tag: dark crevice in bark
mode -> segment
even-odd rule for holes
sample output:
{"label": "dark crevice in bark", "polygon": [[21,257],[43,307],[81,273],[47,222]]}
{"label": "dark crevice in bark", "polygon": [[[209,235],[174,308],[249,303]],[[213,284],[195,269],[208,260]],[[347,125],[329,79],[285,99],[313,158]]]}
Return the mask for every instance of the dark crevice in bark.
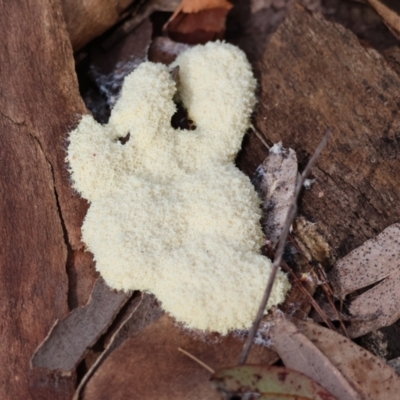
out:
{"label": "dark crevice in bark", "polygon": [[47,157],[42,145],[39,139],[32,133],[29,135],[37,142],[40,149],[45,159],[49,166],[52,178],[52,182],[55,200],[56,200],[56,205],[63,233],[63,238],[67,251],[67,255],[66,264],[65,268],[68,280],[68,288],[67,299],[68,307],[70,311],[77,307],[79,304],[77,296],[76,283],[76,272],[74,268],[74,250],[73,250],[69,240],[68,232],[63,216],[60,203],[59,196],[57,189],[53,165]]}

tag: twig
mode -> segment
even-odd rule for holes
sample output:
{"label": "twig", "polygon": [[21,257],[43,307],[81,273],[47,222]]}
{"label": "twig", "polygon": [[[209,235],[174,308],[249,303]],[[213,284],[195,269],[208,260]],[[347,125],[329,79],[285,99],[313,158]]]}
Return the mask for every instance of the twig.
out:
{"label": "twig", "polygon": [[272,270],[259,308],[255,319],[246,341],[239,359],[239,365],[242,365],[246,363],[254,338],[262,318],[271,293],[278,269],[281,262],[287,236],[297,211],[297,200],[305,180],[320,154],[326,145],[329,139],[332,134],[332,130],[329,128],[312,156],[303,172],[300,176],[297,183],[295,192],[292,201],[292,203],[286,217],[285,224],[280,237],[276,253],[276,256],[272,265]]}
{"label": "twig", "polygon": [[335,327],[334,326],[329,319],[326,314],[315,300],[313,297],[303,285],[296,275],[292,270],[287,264],[287,263],[283,261],[282,263],[282,267],[285,271],[291,275],[294,281],[294,282],[299,288],[309,299],[311,304],[323,320],[325,323],[331,330],[336,331]]}
{"label": "twig", "polygon": [[201,366],[212,374],[216,373],[215,372],[215,370],[214,370],[206,364],[193,355],[186,351],[181,348],[178,348],[178,351],[182,352],[184,354],[188,357],[193,360]]}
{"label": "twig", "polygon": [[331,288],[329,283],[328,283],[324,273],[323,273],[322,269],[318,270],[317,269],[318,276],[320,280],[322,283],[321,285],[325,293],[325,295],[329,303],[339,322],[344,334],[347,338],[351,338],[350,337],[347,330],[340,312],[337,309],[333,301],[333,292]]}
{"label": "twig", "polygon": [[[320,265],[316,272],[318,279],[322,282],[320,285],[323,289],[328,300],[337,318],[346,337],[349,338],[347,331],[342,318],[340,314],[337,310],[332,301],[333,296],[325,277],[321,277],[322,270]],[[337,330],[333,325],[324,311],[314,299],[310,294],[310,298],[311,304],[323,320],[328,327],[332,330],[337,331]],[[305,257],[301,249],[298,245],[296,241],[289,235],[287,236],[296,249]],[[289,267],[289,273],[293,274],[293,278],[297,278],[293,271]],[[306,259],[307,264],[311,267],[307,260]]]}
{"label": "twig", "polygon": [[262,136],[257,129],[254,129],[253,131],[255,135],[262,143],[267,149],[268,149],[272,148],[270,147]]}

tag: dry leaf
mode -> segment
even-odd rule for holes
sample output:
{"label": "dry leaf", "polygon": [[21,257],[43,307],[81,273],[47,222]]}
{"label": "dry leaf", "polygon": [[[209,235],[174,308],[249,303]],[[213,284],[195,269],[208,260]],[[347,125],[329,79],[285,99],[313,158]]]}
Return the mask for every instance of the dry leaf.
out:
{"label": "dry leaf", "polygon": [[352,301],[349,307],[349,311],[352,318],[348,331],[350,337],[355,338],[382,327],[391,325],[400,318],[400,269],[398,269],[376,286],[362,294]]}
{"label": "dry leaf", "polygon": [[340,400],[350,400],[361,399],[361,397],[341,374],[336,366],[332,364],[326,356],[303,334],[298,329],[294,324],[284,317],[276,317],[271,332],[271,337],[274,348],[278,353],[286,367],[302,372],[318,383]]}
{"label": "dry leaf", "polygon": [[362,398],[374,400],[381,399],[395,399],[399,397],[400,389],[400,378],[395,371],[382,360],[354,343],[350,340],[335,332],[312,322],[294,320],[299,330],[323,353],[328,357],[330,361],[362,396]]}
{"label": "dry leaf", "polygon": [[389,275],[400,268],[400,224],[393,224],[387,228],[375,238],[369,240],[338,261],[328,274],[329,279],[334,289],[336,297],[343,298],[348,294],[356,290],[370,285],[389,276]]}
{"label": "dry leaf", "polygon": [[382,327],[390,325],[400,318],[400,310],[398,306],[400,302],[400,224],[394,224],[387,228],[375,238],[369,240],[336,263],[328,275],[336,296],[343,299],[348,294],[354,291],[379,282],[377,285],[352,300],[348,308],[351,322],[348,328],[348,333],[352,338],[357,337]]}
{"label": "dry leaf", "polygon": [[126,293],[114,291],[107,286],[100,277],[94,287],[91,296],[87,305],[73,310],[67,318],[56,323],[47,337],[37,350],[32,360],[32,366],[56,370],[71,371],[79,362],[83,357],[88,347],[94,344],[99,337],[109,326],[118,312],[130,297]]}
{"label": "dry leaf", "polygon": [[291,400],[336,400],[331,394],[307,376],[299,372],[282,367],[272,366],[249,366],[245,365],[231,368],[222,369],[213,374],[211,380],[215,387],[223,394],[229,394],[230,399],[236,398],[240,399],[257,398],[261,395],[265,399],[274,399],[272,398]]}
{"label": "dry leaf", "polygon": [[146,293],[142,293],[140,297],[136,298],[129,306],[130,309],[124,319],[108,333],[105,338],[105,348],[104,350],[91,366],[80,382],[73,397],[73,400],[80,400],[82,392],[93,375],[102,364],[107,357],[127,338],[140,331],[161,317],[164,313],[155,297],[153,295]]}
{"label": "dry leaf", "polygon": [[280,142],[271,148],[268,156],[257,169],[252,181],[257,190],[260,194],[263,201],[263,216],[262,223],[264,232],[274,247],[277,243],[281,234],[290,205],[293,198],[296,186],[298,170],[296,153],[291,149],[285,149]]}
{"label": "dry leaf", "polygon": [[229,1],[225,0],[182,0],[180,7],[182,12],[187,13],[196,13],[203,10],[209,9],[220,8],[224,9],[229,10],[233,7]]}
{"label": "dry leaf", "polygon": [[[199,333],[195,331],[188,331],[177,325],[171,317],[164,315],[136,334],[128,338],[107,358],[90,379],[83,393],[83,399],[88,400],[117,399],[138,399],[142,400],[155,399],[181,399],[190,400],[219,399],[217,392],[213,390],[209,382],[210,373],[193,361],[178,351],[178,347],[182,348],[192,354],[212,368],[219,368],[236,363],[244,341],[241,337],[230,335],[223,337],[213,334]],[[277,354],[262,346],[254,346],[250,355],[250,362],[269,365],[277,360]]]}
{"label": "dry leaf", "polygon": [[225,32],[225,28],[226,16],[229,11],[225,8],[215,8],[202,10],[196,13],[180,13],[169,22],[166,29],[170,38],[176,41],[191,44],[203,44],[209,41],[223,39]]}
{"label": "dry leaf", "polygon": [[228,12],[233,6],[226,0],[183,0],[164,27],[171,39],[180,42],[191,44],[203,44],[211,40],[224,39],[226,16]]}

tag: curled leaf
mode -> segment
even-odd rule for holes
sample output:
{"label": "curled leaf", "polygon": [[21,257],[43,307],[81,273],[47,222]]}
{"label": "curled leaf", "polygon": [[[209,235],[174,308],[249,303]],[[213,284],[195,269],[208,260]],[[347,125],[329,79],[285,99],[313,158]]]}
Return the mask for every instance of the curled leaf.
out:
{"label": "curled leaf", "polygon": [[283,148],[281,142],[270,148],[269,155],[257,169],[253,178],[253,184],[255,185],[263,200],[263,218],[262,223],[265,234],[272,244],[276,245],[280,236],[295,192],[298,170],[296,153],[291,149]]}

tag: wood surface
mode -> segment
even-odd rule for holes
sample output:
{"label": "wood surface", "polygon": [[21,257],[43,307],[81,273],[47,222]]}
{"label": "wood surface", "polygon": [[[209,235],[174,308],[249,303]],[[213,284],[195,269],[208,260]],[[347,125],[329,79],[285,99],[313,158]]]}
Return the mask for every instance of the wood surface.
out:
{"label": "wood surface", "polygon": [[[30,358],[57,319],[64,318],[69,310],[68,298],[77,298],[68,294],[78,288],[70,286],[68,276],[74,273],[74,251],[83,251],[80,239],[80,228],[87,205],[75,195],[71,188],[65,162],[66,137],[68,130],[76,124],[80,114],[87,112],[79,94],[71,46],[65,26],[60,2],[55,0],[18,0],[13,1],[0,1],[0,28],[1,32],[0,69],[0,233],[1,240],[0,261],[0,303],[3,311],[0,328],[2,340],[0,351],[0,399],[70,399],[74,388],[74,375],[68,376],[49,374],[44,370],[30,371]],[[91,281],[90,268],[82,268],[87,278],[75,282]]]}
{"label": "wood surface", "polygon": [[[398,178],[400,173],[400,122],[398,94],[400,90],[400,78],[380,54],[372,48],[364,47],[352,33],[341,26],[327,21],[319,14],[310,14],[300,6],[296,6],[268,43],[263,53],[247,47],[250,38],[241,43],[244,49],[250,52],[260,81],[260,97],[254,120],[255,129],[271,144],[282,141],[284,147],[290,147],[296,151],[301,172],[328,127],[332,127],[334,132],[332,138],[312,171],[315,183],[310,190],[305,190],[301,202],[301,213],[316,224],[331,246],[336,257],[342,257],[365,241],[400,219],[400,187]],[[269,152],[266,147],[255,134],[246,138],[242,152],[238,160],[238,166],[251,176]]]}
{"label": "wood surface", "polygon": [[136,1],[133,0],[62,0],[62,7],[64,16],[67,26],[67,28],[74,51],[77,51],[92,40],[100,35],[109,29],[122,19],[125,14],[126,9]]}

